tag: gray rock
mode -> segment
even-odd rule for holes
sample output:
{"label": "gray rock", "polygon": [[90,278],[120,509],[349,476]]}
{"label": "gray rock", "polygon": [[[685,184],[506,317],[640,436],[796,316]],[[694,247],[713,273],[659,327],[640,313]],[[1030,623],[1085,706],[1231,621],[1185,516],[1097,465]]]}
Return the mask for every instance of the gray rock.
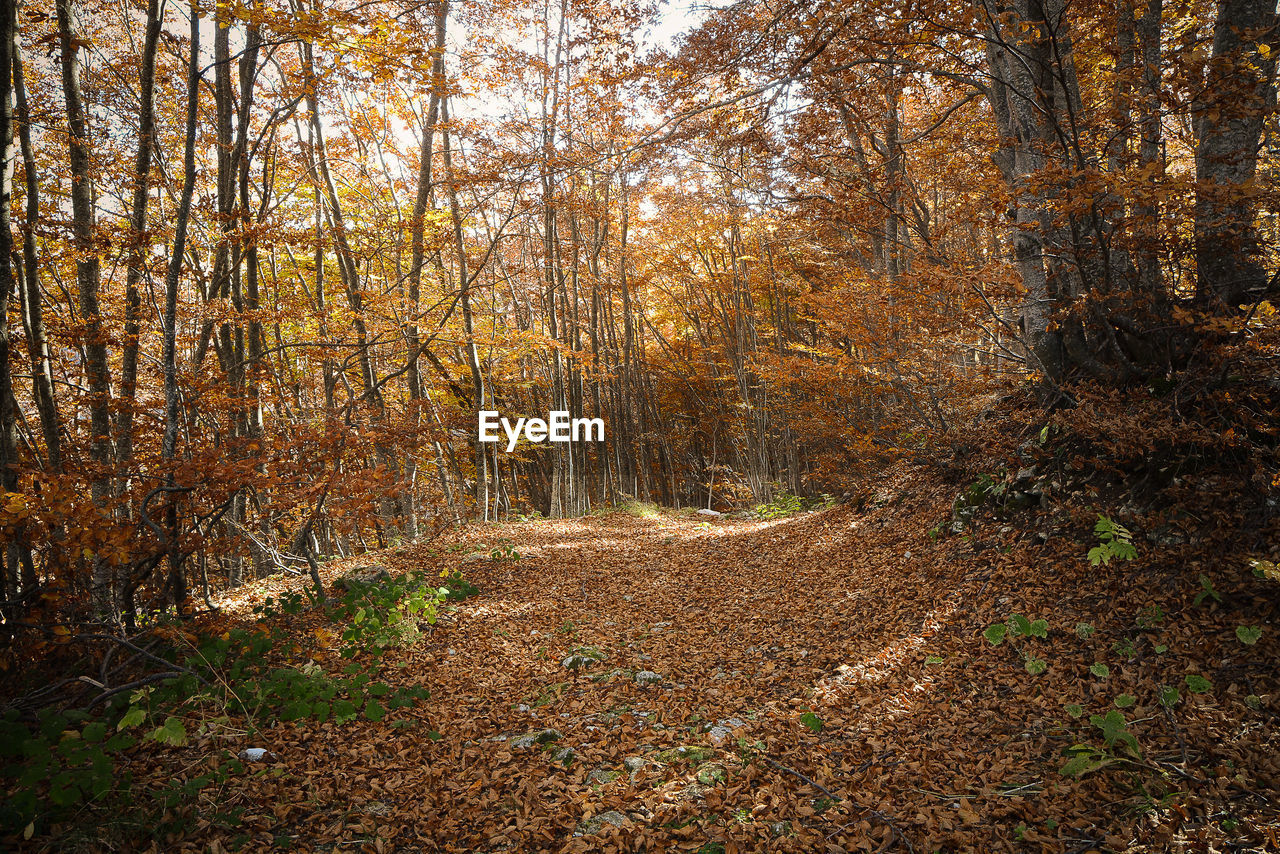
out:
{"label": "gray rock", "polygon": [[704,508],[697,511],[698,515],[713,517],[720,517],[722,514],[719,512],[709,509]]}
{"label": "gray rock", "polygon": [[1169,525],[1162,525],[1146,535],[1147,539],[1155,545],[1166,547],[1170,547],[1185,544],[1187,540],[1186,536],[1181,532],[1175,528]]}
{"label": "gray rock", "polygon": [[525,749],[542,744],[548,744],[558,740],[562,737],[562,733],[552,728],[548,728],[529,733],[513,738],[508,742],[513,749]]}
{"label": "gray rock", "polygon": [[550,757],[553,762],[559,762],[567,766],[571,764],[578,754],[574,748],[565,746],[555,748],[550,751]]}
{"label": "gray rock", "polygon": [[598,662],[605,660],[607,656],[597,648],[586,646],[576,648],[560,662],[564,668],[575,670],[588,667]]}
{"label": "gray rock", "polygon": [[630,818],[615,810],[611,810],[581,821],[573,835],[580,837],[599,834],[608,827],[626,828],[631,825]]}
{"label": "gray rock", "polygon": [[337,580],[336,585],[346,590],[380,584],[390,580],[390,575],[386,568],[380,565],[371,564],[353,567]]}
{"label": "gray rock", "polygon": [[635,673],[633,677],[636,684],[642,686],[652,685],[661,683],[664,677],[656,672],[646,670],[642,670]]}
{"label": "gray rock", "polygon": [[589,774],[587,780],[590,783],[606,785],[615,781],[622,773],[615,769],[609,769],[601,766],[592,770]]}
{"label": "gray rock", "polygon": [[623,767],[629,772],[634,773],[644,768],[647,764],[646,760],[637,756],[629,756],[623,759]]}

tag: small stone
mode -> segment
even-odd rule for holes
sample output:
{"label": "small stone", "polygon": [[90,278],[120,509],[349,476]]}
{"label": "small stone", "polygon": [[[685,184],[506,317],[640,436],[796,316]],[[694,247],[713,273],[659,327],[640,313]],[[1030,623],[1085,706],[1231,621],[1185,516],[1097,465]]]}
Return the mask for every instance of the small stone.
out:
{"label": "small stone", "polygon": [[562,666],[568,669],[575,670],[590,666],[606,658],[604,653],[593,647],[577,647],[561,661]]}
{"label": "small stone", "polygon": [[606,785],[615,781],[621,774],[618,770],[601,767],[597,767],[591,771],[587,778],[588,782],[602,785]]}
{"label": "small stone", "polygon": [[238,754],[238,758],[244,761],[255,762],[262,761],[271,755],[265,748],[248,748],[243,750]]}
{"label": "small stone", "polygon": [[718,746],[724,743],[732,734],[733,730],[729,727],[717,724],[708,730],[708,737],[711,742]]}
{"label": "small stone", "polygon": [[631,821],[623,814],[615,810],[610,810],[582,821],[574,832],[575,836],[597,835],[608,827],[625,828],[631,826]]}
{"label": "small stone", "polygon": [[720,512],[713,510],[704,508],[697,511],[698,515],[713,517],[719,517],[722,515]]}
{"label": "small stone", "polygon": [[663,750],[657,753],[654,758],[659,762],[665,764],[670,764],[683,761],[695,765],[701,764],[715,755],[715,751],[710,748],[693,745],[683,745]]}
{"label": "small stone", "polygon": [[511,739],[509,743],[513,749],[525,749],[540,744],[547,744],[558,740],[563,736],[560,732],[551,728],[541,730],[525,734]]}
{"label": "small stone", "polygon": [[567,766],[571,764],[577,755],[575,748],[565,746],[553,749],[550,753],[550,757],[553,762],[559,762]]}
{"label": "small stone", "polygon": [[623,759],[623,766],[628,772],[635,773],[644,768],[647,763],[643,758],[636,756],[629,756]]}
{"label": "small stone", "polygon": [[633,678],[636,684],[642,686],[652,685],[661,683],[664,677],[656,672],[646,670],[642,670],[635,673]]}

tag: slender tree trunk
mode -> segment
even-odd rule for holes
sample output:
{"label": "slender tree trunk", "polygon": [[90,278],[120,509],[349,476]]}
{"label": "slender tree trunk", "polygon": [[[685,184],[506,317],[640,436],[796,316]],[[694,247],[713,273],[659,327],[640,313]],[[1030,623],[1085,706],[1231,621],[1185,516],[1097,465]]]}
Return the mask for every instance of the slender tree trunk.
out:
{"label": "slender tree trunk", "polygon": [[[190,54],[188,67],[187,92],[188,97],[183,160],[183,184],[180,201],[175,216],[174,240],[166,276],[163,328],[164,339],[162,361],[164,376],[165,416],[161,455],[167,470],[165,483],[171,490],[177,486],[173,467],[175,461],[179,424],[179,395],[177,381],[176,351],[177,309],[179,283],[185,254],[188,228],[195,182],[195,152],[200,82],[199,46],[200,42],[199,9],[193,1],[191,8]],[[175,607],[181,609],[187,597],[187,586],[182,572],[176,494],[170,493],[167,514],[169,584]]]}
{"label": "slender tree trunk", "polygon": [[[422,424],[423,383],[418,366],[421,344],[418,316],[420,305],[422,269],[426,260],[424,248],[425,221],[432,191],[432,162],[436,124],[438,120],[444,68],[444,47],[448,10],[447,0],[439,0],[434,17],[434,39],[430,99],[421,141],[418,183],[411,223],[411,258],[409,274],[409,317],[405,331],[409,362],[406,377],[413,425],[418,428]],[[407,487],[402,496],[403,511],[406,522],[406,533],[411,539],[417,536],[416,480],[417,460],[412,454],[406,462]],[[436,461],[443,491],[451,506],[452,498],[445,481],[437,442]]]}
{"label": "slender tree trunk", "polygon": [[[477,413],[486,408],[487,400],[486,390],[478,356],[471,299],[471,286],[462,227],[462,218],[456,191],[457,184],[453,164],[450,128],[449,98],[445,94],[441,99],[441,113],[445,126],[442,131],[444,175],[450,209],[458,268],[458,277],[465,343],[466,361],[471,375],[474,407]],[[475,465],[475,498],[478,510],[488,519],[488,461],[484,446],[478,440],[473,442]]]}
{"label": "slender tree trunk", "polygon": [[[117,425],[116,458],[126,466],[132,458],[134,409],[136,400],[141,304],[139,287],[149,255],[150,241],[147,229],[147,206],[149,195],[149,179],[155,144],[154,97],[157,48],[161,27],[161,0],[148,0],[146,24],[139,78],[139,133],[134,172],[134,183],[130,217],[130,246],[126,279],[125,324],[120,384],[121,402]],[[123,492],[128,482],[122,479],[118,486]]]}
{"label": "slender tree trunk", "polygon": [[[6,492],[18,492],[17,406],[13,394],[10,367],[10,351],[9,300],[15,289],[15,276],[12,261],[12,234],[10,226],[14,161],[13,98],[11,72],[17,35],[15,2],[6,2],[0,13],[0,487]],[[19,591],[19,559],[16,542],[10,542],[1,559],[4,565],[4,583],[0,593],[6,602],[15,602]],[[6,615],[12,617],[14,613],[12,605],[5,605]]]}
{"label": "slender tree trunk", "polygon": [[25,203],[26,221],[23,228],[21,306],[33,379],[32,388],[44,440],[47,463],[51,470],[60,470],[62,465],[61,429],[54,390],[52,361],[43,315],[43,299],[39,284],[35,234],[39,218],[39,178],[30,135],[30,115],[25,91],[23,66],[15,38],[12,62],[13,80],[25,177]]}
{"label": "slender tree trunk", "polygon": [[[84,41],[79,28],[78,10],[74,0],[57,0],[56,5],[60,39],[62,83],[69,131],[68,139],[74,243],[77,253],[77,281],[82,319],[85,325],[86,378],[88,383],[91,438],[90,452],[95,468],[92,484],[93,499],[101,507],[105,507],[109,492],[109,468],[111,459],[110,391],[106,339],[99,308],[100,268],[95,244],[95,220],[88,120],[81,93],[79,52]],[[95,587],[103,579],[95,578]]]}

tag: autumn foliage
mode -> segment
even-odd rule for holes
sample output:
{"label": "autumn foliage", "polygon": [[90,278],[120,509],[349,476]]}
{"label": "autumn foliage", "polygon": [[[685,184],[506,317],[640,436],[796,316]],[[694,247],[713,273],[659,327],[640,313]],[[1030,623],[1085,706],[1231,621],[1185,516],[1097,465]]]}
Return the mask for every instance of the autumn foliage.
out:
{"label": "autumn foliage", "polygon": [[[958,491],[997,471],[1013,484],[1032,437],[1057,435],[1056,482],[1078,511],[1122,494],[1157,527],[1190,507],[1198,488],[1274,496],[1277,346],[1276,9],[1255,0],[1099,3],[1058,0],[739,2],[687,13],[640,0],[516,2],[32,0],[5,5],[0,23],[0,487],[0,670],[72,666],[67,639],[135,638],[157,622],[216,613],[215,598],[272,575],[299,576],[323,600],[326,561],[433,541],[467,522],[575,518],[629,502],[728,512],[781,501],[873,506],[883,473],[920,465]],[[606,442],[498,445],[477,442],[477,414],[602,417]],[[1226,526],[1259,550],[1272,515],[1260,498]],[[906,838],[897,821],[878,823],[877,842]]]}

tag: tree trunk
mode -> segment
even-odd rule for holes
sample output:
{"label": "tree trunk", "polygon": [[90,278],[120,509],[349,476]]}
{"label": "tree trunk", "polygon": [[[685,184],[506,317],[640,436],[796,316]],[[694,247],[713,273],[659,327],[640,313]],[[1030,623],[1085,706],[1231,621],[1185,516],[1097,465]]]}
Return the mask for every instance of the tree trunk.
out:
{"label": "tree trunk", "polygon": [[[1197,266],[1197,300],[1214,310],[1230,312],[1242,304],[1260,300],[1270,290],[1276,290],[1262,265],[1262,249],[1255,223],[1256,208],[1249,186],[1255,177],[1264,119],[1275,100],[1276,49],[1279,45],[1275,0],[1222,0],[1215,23],[1213,49],[1205,85],[1206,99],[1195,115],[1197,196],[1195,210],[1195,246]],[[1259,51],[1257,45],[1270,45],[1270,51]]]}
{"label": "tree trunk", "polygon": [[[146,24],[139,81],[139,133],[134,172],[134,183],[130,219],[130,244],[126,284],[125,327],[121,373],[121,405],[117,423],[117,460],[126,465],[132,457],[134,407],[136,398],[141,302],[139,287],[149,255],[150,241],[146,226],[150,170],[155,146],[154,103],[154,83],[158,41],[161,29],[160,0],[148,0]],[[122,490],[126,482],[122,480],[119,485]]]}
{"label": "tree trunk", "polygon": [[[111,457],[110,393],[106,338],[102,325],[99,306],[100,268],[95,244],[95,219],[88,121],[81,94],[79,52],[83,41],[79,28],[78,12],[73,0],[57,0],[56,5],[60,40],[62,81],[69,132],[68,139],[74,243],[77,253],[77,281],[82,319],[85,325],[86,378],[88,382],[91,437],[90,454],[96,469],[93,473],[92,492],[95,502],[102,508],[108,499],[109,469]],[[95,587],[102,580],[95,577]]]}
{"label": "tree trunk", "polygon": [[43,299],[39,284],[35,232],[39,217],[39,181],[30,132],[30,118],[25,89],[22,63],[15,38],[12,61],[13,79],[25,176],[25,204],[26,220],[23,231],[23,276],[21,282],[21,306],[33,379],[32,388],[44,440],[46,458],[49,469],[56,471],[62,467],[61,429],[54,390],[52,360],[43,315]]}
{"label": "tree trunk", "polygon": [[[180,201],[175,216],[175,233],[166,276],[163,328],[164,337],[162,362],[164,375],[165,421],[161,457],[168,469],[165,482],[170,489],[176,488],[176,480],[173,468],[177,447],[179,402],[176,361],[176,335],[178,290],[186,247],[187,234],[195,182],[195,148],[200,88],[199,53],[200,32],[198,7],[192,2],[190,18],[190,53],[187,85],[188,93],[183,163],[183,185]],[[187,597],[187,589],[182,570],[175,494],[170,492],[167,516],[167,543],[170,591],[176,608],[181,609]]]}

